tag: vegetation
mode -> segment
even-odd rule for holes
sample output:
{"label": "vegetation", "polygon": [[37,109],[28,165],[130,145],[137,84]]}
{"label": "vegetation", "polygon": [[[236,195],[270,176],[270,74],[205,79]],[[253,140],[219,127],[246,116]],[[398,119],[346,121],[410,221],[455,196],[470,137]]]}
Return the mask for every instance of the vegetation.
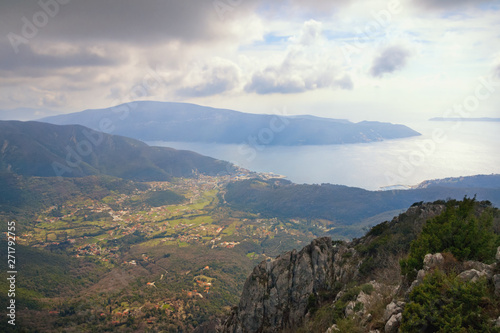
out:
{"label": "vegetation", "polygon": [[443,213],[428,221],[424,226],[422,231],[417,238],[411,244],[410,251],[408,257],[401,261],[401,265],[402,273],[407,276],[411,281],[416,275],[417,271],[423,267],[423,260],[425,255],[429,253],[448,252],[460,261],[469,260],[474,260],[489,263],[494,260],[497,248],[500,244],[500,239],[499,235],[495,234],[493,227],[493,217],[491,209],[484,209],[478,217],[476,208],[477,204],[476,199],[465,198],[461,202],[450,201],[446,204],[446,208]]}
{"label": "vegetation", "polygon": [[[60,331],[72,327],[80,331],[131,330],[185,332],[224,314],[237,303],[243,285],[253,266],[259,261],[304,245],[314,238],[319,236],[321,221],[310,221],[307,225],[298,220],[260,218],[252,214],[232,210],[220,204],[220,189],[229,178],[202,176],[198,179],[177,179],[171,182],[140,183],[107,176],[93,176],[78,178],[27,177],[5,172],[0,178],[9,187],[0,189],[7,198],[9,190],[19,195],[2,202],[1,218],[5,220],[15,220],[18,241],[16,257],[20,274],[16,295],[19,307],[18,328],[27,331],[34,327],[40,331]],[[4,273],[0,272],[0,301],[6,302],[7,279]]]}
{"label": "vegetation", "polygon": [[494,326],[490,320],[491,316],[498,316],[499,304],[498,300],[493,297],[493,292],[484,279],[474,282],[465,282],[453,274],[447,275],[441,271],[437,270],[425,277],[423,283],[414,288],[409,296],[410,302],[406,304],[403,314],[401,330],[405,332],[500,332],[500,328]]}
{"label": "vegetation", "polygon": [[[489,263],[494,260],[496,249],[499,245],[500,223],[499,211],[486,201],[480,202],[467,197],[462,200],[435,201],[432,205],[417,201],[409,210],[392,221],[382,223],[372,228],[363,238],[355,240],[349,244],[357,251],[350,250],[344,253],[340,265],[350,264],[357,265],[360,274],[348,285],[335,288],[334,295],[342,288],[342,293],[324,300],[318,295],[311,295],[308,304],[309,318],[297,332],[325,331],[335,323],[340,332],[362,332],[370,330],[384,330],[385,322],[383,318],[386,305],[393,300],[396,284],[402,284],[402,293],[414,279],[416,271],[422,268],[425,254],[430,253],[442,252],[444,258],[443,271],[436,270],[427,275],[422,283],[413,289],[407,299],[403,314],[402,332],[500,332],[491,320],[500,316],[500,300],[495,296],[494,287],[486,278],[473,282],[466,282],[457,276],[464,264],[460,261],[472,260]],[[360,290],[369,295],[374,288],[368,281],[374,280],[385,285],[384,289],[376,289],[376,297],[365,310],[362,303],[356,302]],[[346,310],[349,306],[353,311],[366,310],[363,316],[346,316]],[[402,269],[406,274],[402,281],[400,273]]]}
{"label": "vegetation", "polygon": [[432,202],[444,198],[462,198],[466,195],[474,195],[475,193],[495,203],[500,203],[500,189],[475,189],[434,187],[412,190],[386,191],[369,191],[358,188],[327,184],[316,185],[296,184],[283,180],[278,181],[272,180],[265,181],[254,179],[250,179],[228,184],[225,198],[231,208],[262,215],[268,217],[316,219],[323,219],[329,221],[328,227],[336,227],[328,232],[329,235],[336,236],[342,233],[351,237],[361,237],[365,232],[362,228],[375,225],[383,218],[375,222],[369,218],[391,211],[391,217],[398,214],[398,210],[405,210],[416,201]]}
{"label": "vegetation", "polygon": [[81,126],[73,125],[58,126],[46,123],[33,122],[0,121],[0,142],[4,143],[0,165],[0,171],[7,171],[26,176],[53,177],[57,176],[70,177],[82,177],[94,175],[105,175],[139,181],[166,181],[176,177],[193,177],[198,172],[204,174],[211,174],[228,173],[227,162],[220,161],[188,151],[178,151],[170,148],[158,147],[151,147],[140,141],[124,137],[97,132]]}

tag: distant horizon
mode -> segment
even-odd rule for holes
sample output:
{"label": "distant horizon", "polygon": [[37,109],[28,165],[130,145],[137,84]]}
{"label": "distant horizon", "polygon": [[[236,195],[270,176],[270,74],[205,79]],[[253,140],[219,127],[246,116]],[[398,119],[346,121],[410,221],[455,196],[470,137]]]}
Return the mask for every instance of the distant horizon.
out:
{"label": "distant horizon", "polygon": [[[88,110],[109,109],[117,106],[131,103],[144,102],[175,103],[196,105],[216,109],[221,109],[251,114],[273,114],[273,110],[271,110],[267,113],[263,112],[249,112],[233,109],[223,108],[211,105],[205,105],[196,103],[171,101],[147,100],[137,100],[124,103],[112,105],[102,108],[89,108],[73,111],[62,112],[40,108],[36,108],[20,107],[8,109],[0,109],[0,120],[38,121],[49,117],[77,113]],[[468,120],[473,121],[476,119],[500,119],[496,117],[475,117],[471,118],[467,117],[463,118],[457,117],[444,118],[446,117],[425,117],[425,116],[409,119],[405,122],[397,117],[394,119],[382,119],[378,117],[358,119],[354,120],[350,118],[344,118],[336,117],[335,114],[327,115],[317,115],[313,113],[299,113],[295,114],[286,114],[286,116],[296,117],[305,116],[311,116],[320,118],[331,119],[344,120],[356,123],[363,121],[374,121],[395,123],[408,124],[423,121],[434,121],[444,119],[448,119],[449,121]]]}

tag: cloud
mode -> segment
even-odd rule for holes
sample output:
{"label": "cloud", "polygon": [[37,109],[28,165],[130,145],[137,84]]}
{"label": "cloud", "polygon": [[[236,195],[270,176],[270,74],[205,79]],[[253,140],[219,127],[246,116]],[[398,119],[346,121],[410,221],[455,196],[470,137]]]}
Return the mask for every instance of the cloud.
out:
{"label": "cloud", "polygon": [[305,22],[302,30],[300,34],[296,37],[292,38],[292,41],[305,46],[314,44],[320,39],[322,31],[322,23],[315,20],[310,20]]}
{"label": "cloud", "polygon": [[374,59],[370,72],[373,77],[381,77],[385,74],[394,72],[402,69],[406,65],[410,52],[404,48],[399,46],[391,46],[383,50],[381,54]]}
{"label": "cloud", "polygon": [[469,6],[473,6],[475,7],[481,5],[495,2],[495,0],[412,0],[412,2],[415,6],[427,9],[436,10],[446,9],[447,10],[454,10]]}
{"label": "cloud", "polygon": [[115,54],[100,54],[94,51],[89,47],[71,47],[51,52],[50,47],[45,48],[41,47],[36,48],[30,44],[23,44],[19,46],[19,51],[16,55],[7,43],[2,43],[0,46],[0,70],[11,71],[15,71],[19,69],[38,69],[51,70],[72,67],[109,66],[114,66],[121,62],[120,57]]}
{"label": "cloud", "polygon": [[[67,4],[51,7],[47,22],[40,30],[37,37],[63,41],[75,40],[95,42],[106,41],[117,41],[136,44],[145,44],[158,43],[171,40],[179,40],[187,42],[212,41],[230,34],[227,23],[218,17],[212,1],[200,0],[181,1],[175,0],[145,0],[141,1],[125,0],[87,0],[85,1],[71,1]],[[21,18],[25,17],[32,22],[35,14],[39,12],[47,12],[35,1],[27,1],[17,2],[15,6],[10,2],[0,1],[0,10],[2,17],[2,31],[12,32],[20,35],[24,24]],[[249,8],[254,1],[249,0],[243,2],[234,8],[230,18],[236,20],[242,15],[246,15]],[[44,3],[50,1],[40,1]]]}
{"label": "cloud", "polygon": [[279,68],[271,67],[263,71],[253,74],[251,82],[245,86],[245,92],[255,92],[258,94],[266,94],[279,93],[283,94],[298,93],[306,91],[306,85],[303,79],[297,76],[291,75],[281,74]]}
{"label": "cloud", "polygon": [[318,19],[330,17],[333,13],[354,2],[351,0],[312,0],[308,1],[296,0],[278,0],[274,1],[261,1],[259,11],[265,15],[274,17],[279,16],[291,18],[292,17],[310,18],[312,17]]}
{"label": "cloud", "polygon": [[499,78],[500,78],[500,64],[498,64],[494,69],[493,73],[494,73],[493,75]]}
{"label": "cloud", "polygon": [[349,75],[345,75],[339,79],[335,80],[335,84],[342,89],[347,90],[352,90],[354,87],[353,81]]}
{"label": "cloud", "polygon": [[184,97],[202,97],[225,93],[232,90],[239,85],[241,73],[240,68],[232,62],[221,58],[216,58],[205,64],[200,68],[194,67],[184,80],[184,86],[180,89],[177,90],[177,94]]}
{"label": "cloud", "polygon": [[496,67],[493,72],[493,77],[496,78],[500,79],[500,65]]}
{"label": "cloud", "polygon": [[59,107],[64,106],[67,102],[67,98],[65,94],[61,93],[47,93],[46,95],[40,98],[38,105],[45,108],[45,107],[49,108],[54,107]]}
{"label": "cloud", "polygon": [[249,93],[254,92],[261,95],[278,93],[281,94],[287,94],[302,93],[308,91],[331,87],[339,87],[343,89],[352,89],[353,85],[348,76],[341,77],[341,73],[334,65],[335,62],[328,51],[327,41],[322,35],[322,23],[314,20],[309,20],[304,23],[300,32],[295,36],[289,39],[289,45],[282,59],[274,64],[265,66],[263,69],[254,71],[248,83],[245,85],[244,90]]}
{"label": "cloud", "polygon": [[245,92],[254,92],[261,95],[277,93],[282,94],[302,93],[308,91],[331,87],[337,87],[349,90],[353,88],[352,80],[346,75],[340,78],[336,78],[337,74],[335,70],[324,63],[316,64],[310,64],[305,67],[285,63],[278,66],[271,66],[262,71],[254,73],[250,81],[245,87]]}

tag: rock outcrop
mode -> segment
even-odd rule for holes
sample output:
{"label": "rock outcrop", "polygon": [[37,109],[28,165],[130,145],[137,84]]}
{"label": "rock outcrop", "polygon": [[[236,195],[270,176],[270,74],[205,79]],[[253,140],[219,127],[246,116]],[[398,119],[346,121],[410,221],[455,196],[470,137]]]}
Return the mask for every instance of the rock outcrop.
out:
{"label": "rock outcrop", "polygon": [[[428,254],[423,258],[422,267],[417,273],[416,278],[412,281],[400,275],[399,259],[402,251],[408,251],[411,242],[421,230],[426,220],[443,212],[444,206],[440,204],[420,204],[412,207],[405,213],[372,229],[366,236],[348,243],[342,242],[334,242],[329,238],[318,238],[300,251],[293,250],[269,261],[263,261],[256,267],[246,281],[240,301],[224,324],[221,331],[226,333],[267,332],[292,332],[299,328],[304,329],[315,327],[318,322],[319,305],[322,311],[328,311],[336,319],[321,323],[321,332],[331,333],[346,330],[347,325],[354,323],[367,332],[378,332],[395,333],[400,331],[407,302],[411,302],[409,296],[412,290],[423,283],[426,276],[435,270],[455,274],[464,282],[468,283],[486,279],[489,285],[493,286],[496,297],[500,296],[500,246],[497,251],[496,263],[488,264],[477,261],[459,261],[448,252]],[[500,319],[496,315],[491,320],[500,325]],[[408,237],[408,233],[413,233],[413,237]]]}
{"label": "rock outcrop", "polygon": [[307,312],[311,297],[322,291],[331,290],[333,281],[348,281],[352,276],[354,269],[345,266],[341,267],[336,263],[346,251],[346,247],[342,245],[333,245],[331,238],[321,238],[315,240],[299,252],[295,250],[284,254],[271,261],[260,263],[253,271],[246,282],[239,304],[225,324],[224,332],[242,333],[247,332],[276,332],[296,327],[301,324]]}

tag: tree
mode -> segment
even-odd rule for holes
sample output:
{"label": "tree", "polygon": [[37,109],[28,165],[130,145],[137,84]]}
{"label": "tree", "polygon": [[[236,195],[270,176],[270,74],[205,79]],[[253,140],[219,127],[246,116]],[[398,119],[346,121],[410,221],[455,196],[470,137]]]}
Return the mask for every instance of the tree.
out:
{"label": "tree", "polygon": [[492,225],[493,217],[490,210],[485,209],[479,217],[476,216],[476,209],[477,203],[474,198],[471,199],[466,197],[463,201],[457,203],[453,201],[448,202],[445,211],[438,216],[430,220],[425,224],[421,233],[411,244],[408,257],[400,262],[402,271],[411,281],[416,275],[417,271],[423,267],[423,259],[425,255],[429,253],[446,252],[452,253],[454,257],[460,260],[476,260],[484,262],[493,261],[500,238],[494,233]]}

